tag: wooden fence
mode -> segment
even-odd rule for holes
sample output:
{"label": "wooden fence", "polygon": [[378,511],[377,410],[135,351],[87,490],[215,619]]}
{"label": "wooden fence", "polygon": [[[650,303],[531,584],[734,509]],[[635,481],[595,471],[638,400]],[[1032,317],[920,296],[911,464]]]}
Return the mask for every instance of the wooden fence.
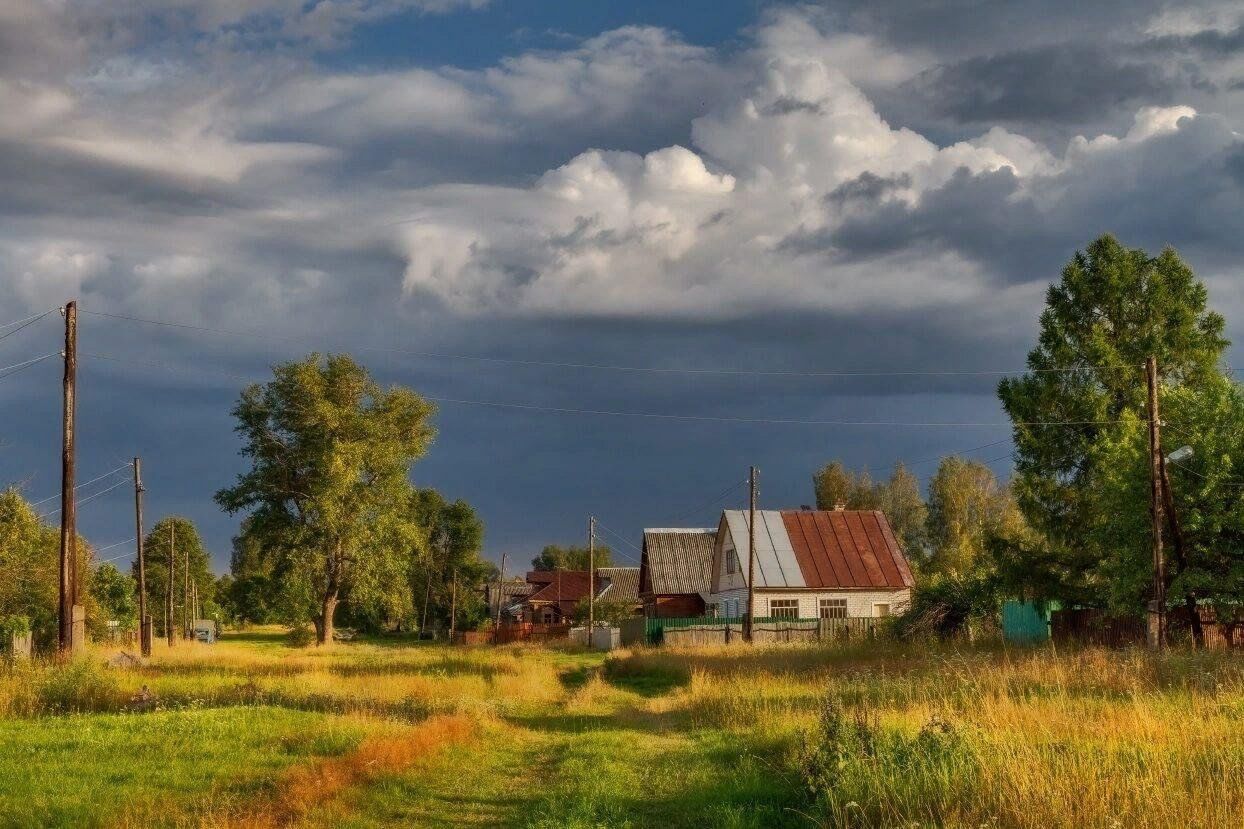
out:
{"label": "wooden fence", "polygon": [[[754,643],[844,641],[878,636],[883,619],[871,617],[809,619],[764,617],[755,619],[753,626],[753,639]],[[695,645],[729,644],[743,641],[743,620],[739,618],[696,617],[673,619],[654,618],[645,620],[648,644]]]}
{"label": "wooden fence", "polygon": [[[1142,618],[1113,616],[1100,609],[1068,609],[1054,611],[1051,615],[1051,635],[1056,643],[1075,643],[1115,648],[1147,645],[1146,619]],[[1199,612],[1207,648],[1218,649],[1244,646],[1244,630],[1240,625],[1218,624],[1211,609],[1202,607]],[[1184,608],[1174,608],[1167,614],[1167,633],[1171,642],[1179,644],[1192,644],[1190,617]]]}

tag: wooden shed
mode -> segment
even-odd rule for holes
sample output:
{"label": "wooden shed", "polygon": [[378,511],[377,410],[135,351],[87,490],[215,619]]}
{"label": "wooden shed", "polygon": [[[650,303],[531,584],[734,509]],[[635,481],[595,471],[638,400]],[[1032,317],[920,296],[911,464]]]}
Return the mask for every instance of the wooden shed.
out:
{"label": "wooden shed", "polygon": [[695,617],[705,614],[707,597],[711,586],[712,565],[717,531],[711,528],[658,528],[645,530],[644,534],[639,579],[639,597],[643,601],[645,617],[656,618]]}

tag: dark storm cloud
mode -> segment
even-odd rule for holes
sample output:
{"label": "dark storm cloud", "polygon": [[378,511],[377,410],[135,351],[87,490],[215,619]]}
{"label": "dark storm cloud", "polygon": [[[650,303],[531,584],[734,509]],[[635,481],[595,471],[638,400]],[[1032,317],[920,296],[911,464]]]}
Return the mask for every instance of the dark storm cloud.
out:
{"label": "dark storm cloud", "polygon": [[905,92],[918,99],[933,115],[976,123],[1052,121],[1077,124],[1086,119],[1138,101],[1167,104],[1178,90],[1187,89],[1189,81],[1155,65],[1129,61],[1101,51],[1097,44],[1080,42],[971,58],[925,71],[907,85]]}

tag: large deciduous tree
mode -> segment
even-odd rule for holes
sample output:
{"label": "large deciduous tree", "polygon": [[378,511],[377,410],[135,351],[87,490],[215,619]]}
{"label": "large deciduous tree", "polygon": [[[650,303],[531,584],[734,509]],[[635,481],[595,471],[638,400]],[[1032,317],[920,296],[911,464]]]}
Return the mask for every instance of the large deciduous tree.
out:
{"label": "large deciduous tree", "polygon": [[[1029,586],[1055,594],[1042,597],[1100,604],[1109,588],[1102,580],[1102,560],[1112,554],[1109,547],[1092,543],[1093,531],[1110,505],[1100,497],[1102,475],[1108,473],[1101,446],[1123,419],[1145,420],[1144,361],[1155,355],[1166,388],[1200,393],[1219,380],[1218,361],[1226,346],[1223,317],[1207,309],[1207,290],[1170,247],[1153,258],[1143,250],[1126,248],[1111,236],[1103,236],[1073,257],[1062,272],[1060,282],[1049,287],[1036,347],[1028,354],[1029,374],[1001,381],[998,394],[1013,424],[1016,459],[1015,494],[1026,518],[1045,541],[1042,549],[1031,548],[1027,568],[1014,570]],[[1130,513],[1144,515],[1146,500],[1127,505]]]}
{"label": "large deciduous tree", "polygon": [[274,366],[272,381],[246,388],[233,411],[251,469],[239,476],[235,485],[216,493],[217,502],[230,513],[248,511],[263,554],[275,557],[272,570],[286,613],[314,621],[318,644],[332,642],[334,612],[344,592],[354,604],[385,602],[398,590],[405,595],[407,555],[424,540],[409,514],[409,470],[425,453],[435,434],[429,420],[435,408],[412,391],[400,387],[382,388],[349,355],[312,356]]}

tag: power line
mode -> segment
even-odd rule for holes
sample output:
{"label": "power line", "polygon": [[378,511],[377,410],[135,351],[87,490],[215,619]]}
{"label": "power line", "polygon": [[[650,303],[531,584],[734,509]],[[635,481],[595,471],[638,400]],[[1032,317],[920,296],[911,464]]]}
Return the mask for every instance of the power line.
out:
{"label": "power line", "polygon": [[[546,406],[511,402],[478,400],[421,395],[424,400],[454,405],[466,405],[555,414],[565,414],[639,418],[663,420],[776,425],[893,427],[926,428],[1011,428],[1015,426],[1070,426],[1111,425],[1123,422],[1118,420],[1051,421],[961,421],[957,422],[812,419],[772,418],[678,414]],[[213,369],[195,368],[89,352],[78,352],[82,356],[133,364],[158,367],[182,372],[203,371],[218,374],[251,383],[256,382],[253,378]]]}
{"label": "power line", "polygon": [[[905,370],[891,371],[869,370],[761,370],[726,368],[686,368],[508,358],[405,349],[393,347],[355,345],[346,350],[392,353],[423,358],[455,360],[507,365],[637,373],[730,376],[814,378],[956,376],[1005,376],[1030,373],[1067,373],[1091,370],[1117,370],[1138,369],[1141,365],[1099,366],[1082,366],[1070,368],[969,370]],[[82,309],[82,313],[113,319],[170,328],[230,336],[239,336],[283,342],[305,342],[307,338],[277,335],[261,332],[205,326]]]}
{"label": "power line", "polygon": [[[136,541],[136,536],[131,538],[101,547],[92,549],[94,553],[98,553],[103,552],[121,545],[130,543]],[[107,559],[99,560],[94,563],[98,564],[105,563],[129,556],[130,552]]]}
{"label": "power line", "polygon": [[[131,467],[132,463],[127,463],[97,477],[91,480],[75,486],[75,490],[85,487],[109,477]],[[37,506],[60,497],[60,493],[31,503],[30,506]]]}
{"label": "power line", "polygon": [[[80,506],[104,495],[118,488],[129,484],[128,480],[123,480],[105,489],[77,501],[75,505]],[[59,508],[38,516],[41,520],[47,518],[60,512],[61,508]]]}
{"label": "power line", "polygon": [[14,375],[42,361],[56,356],[60,356],[60,352],[52,352],[23,362],[0,368],[0,380]]}
{"label": "power line", "polygon": [[748,480],[743,480],[732,485],[718,495],[707,502],[702,503],[693,509],[687,510],[670,520],[669,525],[674,526],[686,518],[697,514],[707,508],[716,504],[735,491],[748,484]]}
{"label": "power line", "polygon": [[57,306],[44,311],[36,313],[18,320],[6,323],[0,324],[0,330],[24,323],[37,320],[45,316],[58,309]]}
{"label": "power line", "polygon": [[[598,528],[604,530],[611,535],[637,552],[642,556],[642,549],[638,547],[619,533],[602,524],[598,518],[596,523]],[[631,561],[637,561],[632,557],[625,554],[619,554]]]}
{"label": "power line", "polygon": [[[20,325],[12,330],[0,336],[0,342],[16,334],[27,327],[37,322],[51,313],[54,309],[49,310],[22,321]],[[18,323],[12,323],[9,325],[14,325]]]}

